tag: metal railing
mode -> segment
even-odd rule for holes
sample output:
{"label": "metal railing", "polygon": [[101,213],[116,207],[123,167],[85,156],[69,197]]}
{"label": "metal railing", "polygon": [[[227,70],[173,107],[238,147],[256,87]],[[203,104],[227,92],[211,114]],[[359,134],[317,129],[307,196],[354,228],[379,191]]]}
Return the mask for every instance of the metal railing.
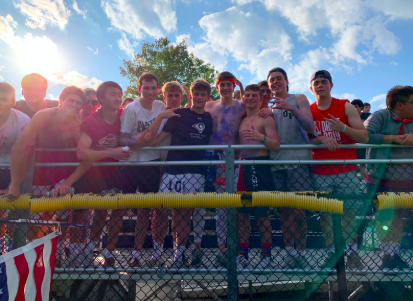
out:
{"label": "metal railing", "polygon": [[[228,208],[227,215],[227,250],[229,259],[227,269],[204,269],[180,271],[171,271],[163,274],[157,269],[129,269],[125,268],[105,269],[101,268],[85,269],[80,268],[70,269],[56,268],[54,278],[62,280],[87,279],[124,279],[130,281],[134,281],[146,279],[157,280],[164,280],[173,279],[178,281],[191,279],[198,281],[209,279],[216,279],[226,280],[228,284],[227,290],[228,300],[238,300],[238,290],[241,281],[255,281],[260,278],[264,281],[293,281],[314,282],[314,283],[328,281],[331,296],[329,300],[333,300],[331,282],[336,282],[338,286],[338,297],[339,301],[348,300],[347,281],[372,281],[365,272],[358,274],[346,275],[344,252],[336,251],[336,272],[315,269],[307,271],[271,270],[261,272],[265,277],[258,277],[247,270],[237,270],[236,258],[237,254],[237,225],[235,208]],[[243,160],[235,160],[234,150],[249,149],[266,149],[260,145],[235,145],[231,146],[215,145],[207,145],[205,146],[179,146],[147,147],[143,150],[225,150],[225,160],[195,161],[168,161],[134,162],[130,161],[103,163],[94,163],[93,166],[146,166],[225,165],[226,192],[234,193],[236,189],[235,176],[235,165],[302,165],[337,164],[413,164],[413,159],[390,159],[336,160],[253,160],[249,161]],[[31,193],[33,179],[34,167],[76,167],[78,162],[52,163],[37,163],[33,160],[28,173],[21,186],[21,191],[25,193]],[[344,243],[342,236],[343,230],[341,224],[341,215],[333,214],[333,226],[334,246],[336,250],[344,250]],[[14,225],[13,249],[24,245],[27,230],[27,225]],[[353,145],[340,145],[340,148],[401,148],[406,146],[394,145],[383,145],[355,144]],[[389,276],[394,281],[406,282],[413,280],[413,271],[398,272],[397,277]],[[322,145],[282,145],[280,150],[327,148]],[[129,283],[129,300],[135,300],[135,294],[133,294],[133,284]],[[30,212],[21,210],[16,215],[22,218],[28,218]],[[76,149],[69,149],[63,150],[59,149],[51,150],[37,149],[38,152],[49,151],[76,151]],[[8,168],[8,164],[0,164],[0,168]],[[381,272],[371,270],[370,273],[376,274]]]}

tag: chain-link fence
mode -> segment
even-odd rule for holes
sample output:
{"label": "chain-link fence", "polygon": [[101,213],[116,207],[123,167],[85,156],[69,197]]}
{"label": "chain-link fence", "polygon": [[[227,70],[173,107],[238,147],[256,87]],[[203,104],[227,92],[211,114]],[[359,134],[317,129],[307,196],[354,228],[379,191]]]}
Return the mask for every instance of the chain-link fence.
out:
{"label": "chain-link fence", "polygon": [[[411,211],[413,207],[412,160],[378,160],[274,161],[265,156],[239,160],[233,147],[191,147],[196,150],[209,149],[204,161],[167,161],[99,163],[72,186],[71,194],[65,197],[54,197],[53,190],[71,174],[77,165],[67,152],[61,152],[58,163],[39,159],[31,167],[21,189],[25,193],[30,193],[30,211],[0,200],[2,212],[1,247],[4,253],[52,232],[58,222],[62,229],[57,248],[51,300],[176,300],[180,299],[249,300],[411,300],[413,296],[410,286],[413,279]],[[199,173],[175,173],[173,166],[198,166]],[[0,166],[0,178],[7,180],[7,166]],[[312,146],[282,146],[287,149],[316,147]],[[253,146],[235,146],[237,150]],[[162,147],[176,150],[184,147]]]}

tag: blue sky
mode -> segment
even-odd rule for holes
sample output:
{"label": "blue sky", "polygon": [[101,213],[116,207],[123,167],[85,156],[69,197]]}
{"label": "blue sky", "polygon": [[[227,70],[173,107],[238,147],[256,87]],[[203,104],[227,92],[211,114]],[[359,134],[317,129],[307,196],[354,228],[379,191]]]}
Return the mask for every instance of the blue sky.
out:
{"label": "blue sky", "polygon": [[94,87],[102,81],[113,80],[125,87],[129,82],[120,75],[119,68],[123,59],[130,59],[134,51],[138,53],[143,42],[166,36],[173,42],[187,39],[190,52],[214,65],[220,71],[227,70],[233,72],[245,85],[263,80],[270,68],[278,66],[288,70],[291,92],[306,94],[312,103],[315,99],[309,88],[309,78],[312,72],[321,69],[328,69],[333,77],[333,95],[350,99],[359,98],[366,102],[371,102],[374,110],[384,106],[386,92],[395,85],[413,85],[412,66],[413,41],[411,33],[413,28],[413,0],[288,0],[238,0],[218,1],[180,0],[33,0],[2,0],[0,7],[0,78],[16,87],[17,97],[21,97],[20,79],[27,73],[35,72],[43,74],[49,81],[48,98],[57,98],[64,85],[77,85],[83,87]]}

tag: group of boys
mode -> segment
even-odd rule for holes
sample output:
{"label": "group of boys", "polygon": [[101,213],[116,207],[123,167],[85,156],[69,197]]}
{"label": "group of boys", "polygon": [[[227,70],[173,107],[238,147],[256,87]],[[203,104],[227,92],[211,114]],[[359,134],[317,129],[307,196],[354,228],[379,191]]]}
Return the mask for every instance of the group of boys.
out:
{"label": "group of boys", "polygon": [[[352,194],[360,184],[355,164],[284,165],[286,160],[316,160],[357,159],[356,149],[340,148],[340,144],[371,143],[391,143],[413,146],[413,88],[397,86],[389,91],[386,101],[387,107],[370,115],[364,125],[356,108],[346,100],[331,97],[332,77],[328,71],[322,70],[312,73],[309,85],[317,100],[311,106],[305,95],[288,93],[289,80],[286,71],[279,67],[269,70],[266,81],[244,87],[230,71],[218,74],[215,84],[221,99],[211,102],[211,84],[201,79],[192,82],[189,93],[177,82],[166,82],[162,88],[163,102],[155,99],[159,96],[158,78],[152,73],[143,73],[139,79],[140,98],[122,104],[122,88],[115,82],[103,82],[95,92],[71,86],[64,88],[59,97],[59,107],[45,100],[47,81],[39,75],[27,75],[21,83],[26,102],[16,106],[14,87],[6,83],[0,83],[0,163],[11,165],[0,170],[2,194],[13,201],[20,195],[19,186],[28,171],[34,147],[47,150],[36,153],[36,162],[80,162],[76,169],[69,167],[37,167],[33,184],[48,189],[54,186],[55,195],[65,195],[72,186],[76,193],[136,193],[166,192],[181,193],[212,191],[222,193],[226,191],[225,167],[206,168],[196,165],[167,165],[161,169],[159,161],[194,161],[224,159],[225,153],[221,150],[179,150],[161,151],[140,149],[145,146],[164,145],[178,146],[217,145],[265,145],[263,149],[241,150],[240,157],[244,160],[273,160],[271,165],[244,165],[236,175],[237,191],[285,191],[294,192],[315,190],[341,194]],[[243,207],[237,210],[239,254],[236,265],[240,268],[271,268],[272,232],[269,207],[256,207],[251,210]],[[172,210],[172,233],[174,240],[174,259],[169,266],[179,268],[189,265],[199,267],[203,263],[202,239],[205,212],[203,208],[177,208]],[[168,212],[165,208],[138,209],[135,237],[135,244],[130,263],[131,267],[158,266],[163,262],[163,243],[168,230]],[[90,266],[93,262],[93,251],[98,245],[108,214],[108,210],[96,210],[92,218],[90,210],[76,210],[72,212],[45,213],[47,218],[91,224],[90,238],[80,229],[70,230],[70,254],[62,264],[68,266],[77,265]],[[307,227],[304,210],[296,208],[278,208],[287,257],[283,259],[285,268],[311,268],[306,255]],[[411,191],[413,187],[412,165],[368,166],[366,172],[367,191],[371,193],[378,191]],[[401,210],[390,217],[382,215],[380,222],[385,224],[390,231],[378,231],[381,247],[384,253],[382,267],[403,268],[408,266],[399,255],[403,218],[409,213]],[[343,226],[346,242],[347,268],[360,270],[364,265],[357,251],[357,235],[356,210],[364,205],[359,199],[344,200]],[[117,257],[115,247],[126,210],[112,210],[109,222],[109,241],[103,265],[108,267],[116,265]],[[216,225],[218,248],[215,265],[227,266],[226,244],[227,208],[216,208]],[[321,213],[321,223],[328,253],[323,266],[331,268],[335,263],[331,214]],[[250,262],[248,257],[251,213],[257,218],[257,225],[261,235],[261,257]],[[413,158],[413,154],[405,148],[390,149],[368,149],[367,158]],[[142,250],[150,220],[154,248],[152,258],[143,261]],[[191,217],[194,225],[194,247],[191,260],[187,262],[184,255],[185,247],[190,231]],[[327,149],[280,149],[280,145],[324,144]],[[113,166],[92,166],[94,162],[115,162],[119,161],[146,162],[119,167]],[[232,98],[236,85],[240,86],[242,102]],[[48,150],[77,148],[76,155]],[[185,93],[189,94],[190,105],[184,108],[180,107]],[[32,237],[41,235],[39,229],[33,229]]]}

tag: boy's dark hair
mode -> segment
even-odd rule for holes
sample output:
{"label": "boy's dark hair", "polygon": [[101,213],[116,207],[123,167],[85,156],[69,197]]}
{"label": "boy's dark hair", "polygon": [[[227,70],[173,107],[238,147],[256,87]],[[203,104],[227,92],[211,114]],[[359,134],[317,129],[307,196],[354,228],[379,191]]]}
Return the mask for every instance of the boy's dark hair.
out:
{"label": "boy's dark hair", "polygon": [[13,95],[13,99],[14,103],[16,101],[15,94],[15,88],[13,86],[6,82],[0,82],[0,92],[5,93],[12,93]]}
{"label": "boy's dark hair", "polygon": [[364,103],[359,99],[355,99],[352,101],[351,102],[352,105],[357,105],[357,106],[362,108],[364,107]]}
{"label": "boy's dark hair", "polygon": [[191,95],[194,90],[201,91],[206,91],[210,96],[211,92],[211,87],[209,83],[203,79],[198,79],[193,82],[190,87],[190,94],[191,92]]}
{"label": "boy's dark hair", "polygon": [[236,80],[236,77],[231,73],[227,71],[222,71],[224,72],[219,73],[217,76],[216,80],[218,81],[222,79],[228,78],[232,78],[232,79]]}
{"label": "boy's dark hair", "polygon": [[128,98],[124,99],[124,100],[122,104],[122,106],[126,104],[128,102],[132,102],[135,100],[132,98]]}
{"label": "boy's dark hair", "polygon": [[108,81],[101,83],[97,89],[96,94],[97,97],[99,102],[101,102],[101,99],[105,97],[105,94],[108,88],[111,87],[118,88],[123,94],[123,91],[120,85],[115,82],[111,81]]}
{"label": "boy's dark hair", "polygon": [[75,86],[66,86],[62,91],[59,96],[59,101],[61,105],[62,103],[67,96],[71,94],[74,94],[80,97],[81,97],[83,103],[84,105],[87,100],[87,97],[83,89],[79,88]]}
{"label": "boy's dark hair", "polygon": [[394,108],[398,102],[405,103],[407,103],[409,99],[413,93],[413,87],[411,86],[405,86],[397,85],[389,90],[386,96],[386,104],[388,109],[394,109]]}
{"label": "boy's dark hair", "polygon": [[90,97],[92,95],[97,95],[97,93],[95,89],[91,88],[85,88],[84,91],[87,97]]}
{"label": "boy's dark hair", "polygon": [[264,81],[259,82],[258,85],[261,89],[262,86],[267,86],[268,87],[269,86],[267,81],[264,80]]}
{"label": "boy's dark hair", "polygon": [[30,82],[37,82],[42,86],[44,90],[47,90],[48,86],[48,83],[46,79],[41,75],[36,73],[32,73],[24,76],[21,82],[21,85],[22,89],[25,89]]}
{"label": "boy's dark hair", "polygon": [[154,74],[149,72],[146,72],[142,73],[138,80],[139,84],[139,86],[142,86],[142,82],[145,81],[150,81],[155,80],[158,86],[159,86],[159,84],[157,76]]}
{"label": "boy's dark hair", "polygon": [[365,102],[364,104],[364,108],[366,106],[370,106],[371,107],[370,103]]}
{"label": "boy's dark hair", "polygon": [[260,86],[256,84],[249,84],[251,85],[247,85],[245,88],[245,91],[249,91],[250,90],[255,92],[259,92],[260,96],[261,95]]}

